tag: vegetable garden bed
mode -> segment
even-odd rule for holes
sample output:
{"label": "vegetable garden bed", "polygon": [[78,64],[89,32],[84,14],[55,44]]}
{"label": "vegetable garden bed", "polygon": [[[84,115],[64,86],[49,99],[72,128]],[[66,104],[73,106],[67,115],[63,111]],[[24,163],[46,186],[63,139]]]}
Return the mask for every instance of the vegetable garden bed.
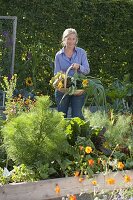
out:
{"label": "vegetable garden bed", "polygon": [[[25,200],[23,199],[30,200],[44,200],[53,199],[59,197],[65,196],[68,194],[79,194],[83,192],[86,193],[90,192],[88,193],[94,192],[94,189],[97,192],[103,190],[106,192],[119,189],[132,188],[133,186],[133,170],[128,170],[124,171],[112,172],[105,175],[102,173],[96,175],[92,178],[88,178],[90,179],[84,177],[84,181],[80,182],[78,177],[71,177],[52,179],[34,182],[15,183],[4,185],[0,187],[0,200]],[[108,184],[107,181],[109,179],[114,179],[115,183],[111,184],[113,183]],[[57,193],[55,190],[57,183],[60,189],[60,192]],[[95,185],[91,183],[95,180],[98,183]],[[124,180],[125,176],[129,177],[129,180]]]}

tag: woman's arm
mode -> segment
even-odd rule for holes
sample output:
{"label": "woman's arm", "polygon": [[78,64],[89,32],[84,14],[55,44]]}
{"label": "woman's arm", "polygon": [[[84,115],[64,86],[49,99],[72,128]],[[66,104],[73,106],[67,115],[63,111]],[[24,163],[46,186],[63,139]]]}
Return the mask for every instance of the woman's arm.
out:
{"label": "woman's arm", "polygon": [[61,67],[60,66],[58,54],[55,55],[54,68],[54,74],[57,74],[57,72],[61,71]]}

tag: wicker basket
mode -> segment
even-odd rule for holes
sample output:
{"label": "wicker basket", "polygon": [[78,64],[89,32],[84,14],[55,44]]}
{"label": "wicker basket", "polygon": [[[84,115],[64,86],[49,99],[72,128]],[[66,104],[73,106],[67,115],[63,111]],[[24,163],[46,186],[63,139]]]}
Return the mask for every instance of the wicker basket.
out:
{"label": "wicker basket", "polygon": [[[65,93],[68,91],[67,84],[67,80],[69,71],[71,70],[73,66],[70,66],[67,70],[65,75],[64,84],[64,88],[58,89],[60,92]],[[75,90],[75,91],[73,95],[78,96],[83,94],[84,92],[84,90],[82,89],[79,89]]]}

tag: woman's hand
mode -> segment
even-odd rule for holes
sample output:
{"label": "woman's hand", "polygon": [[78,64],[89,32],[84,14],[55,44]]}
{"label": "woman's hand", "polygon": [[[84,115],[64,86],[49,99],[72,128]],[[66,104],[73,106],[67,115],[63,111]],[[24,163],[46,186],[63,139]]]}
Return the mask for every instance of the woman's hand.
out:
{"label": "woman's hand", "polygon": [[78,63],[74,63],[73,62],[72,67],[74,70],[78,70],[80,67],[80,66]]}

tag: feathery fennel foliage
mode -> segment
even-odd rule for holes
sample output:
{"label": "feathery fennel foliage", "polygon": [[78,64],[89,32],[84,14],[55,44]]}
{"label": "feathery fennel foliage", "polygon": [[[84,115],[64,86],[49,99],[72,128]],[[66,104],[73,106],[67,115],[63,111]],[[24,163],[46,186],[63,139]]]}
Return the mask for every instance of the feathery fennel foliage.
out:
{"label": "feathery fennel foliage", "polygon": [[4,139],[4,144],[7,151],[8,157],[12,159],[17,164],[23,163],[30,166],[36,165],[39,163],[45,164],[53,161],[59,158],[63,153],[63,152],[67,151],[67,146],[68,144],[64,133],[65,121],[62,113],[54,111],[49,108],[51,104],[49,97],[45,96],[46,97],[38,97],[35,107],[28,113],[23,113],[19,116],[6,123],[2,131]]}

